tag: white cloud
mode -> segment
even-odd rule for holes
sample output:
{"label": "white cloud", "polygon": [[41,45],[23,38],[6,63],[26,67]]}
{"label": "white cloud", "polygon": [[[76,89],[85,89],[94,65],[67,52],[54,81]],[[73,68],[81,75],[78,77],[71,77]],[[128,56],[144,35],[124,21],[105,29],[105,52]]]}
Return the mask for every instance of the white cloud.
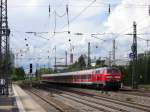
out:
{"label": "white cloud", "polygon": [[[90,7],[73,22],[72,21],[70,25],[71,35],[67,34],[68,33],[56,34],[52,39],[51,37],[49,41],[35,36],[27,35],[31,38],[28,41],[29,45],[31,45],[35,49],[33,53],[25,54],[29,57],[34,57],[38,56],[42,58],[46,57],[50,54],[46,53],[49,49],[51,52],[51,58],[55,57],[53,49],[55,45],[57,48],[57,57],[64,57],[65,50],[67,50],[69,54],[70,47],[69,38],[71,38],[71,44],[75,47],[74,51],[76,58],[82,53],[87,53],[87,45],[89,41],[91,42],[92,52],[92,56],[100,56],[104,57],[108,56],[108,51],[112,50],[112,40],[110,39],[114,37],[114,34],[110,34],[99,36],[99,38],[107,39],[110,40],[105,42],[94,38],[91,38],[90,35],[76,36],[71,34],[80,32],[78,33],[90,34],[96,32],[120,33],[124,34],[134,32],[132,27],[133,21],[137,21],[137,29],[139,33],[149,32],[150,28],[143,28],[150,25],[150,18],[148,14],[148,8],[147,4],[150,4],[150,0],[122,0],[118,6],[114,7],[109,17],[106,19],[107,16],[105,15],[108,7],[104,5],[106,7]],[[14,9],[9,11],[9,16],[10,24],[11,28],[19,29],[23,31],[49,31],[53,32],[54,28],[54,16],[52,13],[50,19],[48,16],[48,6],[49,2],[45,2],[40,0],[38,1],[43,5],[48,5],[45,8],[41,7],[36,7],[36,9],[28,15],[28,12],[24,13],[26,9],[22,7],[19,11],[18,8]],[[121,35],[116,39],[117,49],[117,53],[118,57],[123,57],[130,52],[130,48],[132,43],[132,36],[127,36]],[[91,3],[92,0],[87,2],[83,0],[79,1],[72,0],[69,4],[70,4],[69,11],[70,19],[74,18],[77,15],[87,6]],[[65,9],[65,5],[67,4],[67,0],[62,2],[59,0],[55,1],[55,4],[52,0],[50,1],[52,9],[54,9],[54,4],[57,11],[60,14],[64,13]],[[27,36],[20,36],[15,33],[15,36],[12,42],[17,48],[19,47],[24,48],[25,44],[24,39]],[[62,18],[57,18],[57,32],[67,30],[67,26],[63,29],[60,28],[67,23],[66,17]],[[141,52],[146,45],[143,41],[138,42],[138,50]],[[99,15],[104,16],[104,23],[98,25],[96,21],[97,19],[99,22]],[[24,3],[27,1],[21,2],[20,0],[16,0],[16,2],[11,2],[10,5],[15,5],[15,3],[20,4]],[[42,63],[47,63],[47,60],[42,60],[38,62]],[[103,2],[102,0],[92,5]],[[43,37],[49,38],[48,34]],[[148,38],[148,36],[141,36],[144,38]],[[98,46],[97,50],[94,46]],[[15,43],[19,43],[16,46]],[[110,3],[113,4],[114,1]]]}
{"label": "white cloud", "polygon": [[[107,28],[106,32],[121,33],[121,34],[132,33],[133,31],[133,21],[136,21],[137,25],[137,33],[143,33],[148,30],[146,29],[141,29],[145,26],[146,26],[150,25],[149,20],[150,22],[150,18],[148,14],[148,5],[146,5],[150,3],[150,1],[148,0],[129,0],[123,0],[120,5],[116,7],[114,11],[113,11],[109,17],[107,22],[104,24],[106,25],[108,29]],[[130,51],[132,42],[132,36],[128,36],[120,35],[118,38],[118,43],[120,43],[118,47],[119,48],[118,55],[123,54],[129,49]],[[141,40],[140,39],[140,43],[138,40],[138,53],[146,49],[143,49],[145,42]],[[142,36],[142,38],[147,38],[143,36]],[[140,36],[139,34],[138,36]],[[127,51],[126,53],[128,53]]]}

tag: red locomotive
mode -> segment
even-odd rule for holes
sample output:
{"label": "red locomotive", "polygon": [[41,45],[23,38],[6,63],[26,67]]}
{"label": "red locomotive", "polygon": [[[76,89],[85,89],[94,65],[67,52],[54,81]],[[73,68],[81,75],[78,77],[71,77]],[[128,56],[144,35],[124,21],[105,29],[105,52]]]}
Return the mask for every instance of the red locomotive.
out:
{"label": "red locomotive", "polygon": [[104,68],[100,68],[94,69],[86,70],[71,72],[62,73],[52,74],[43,74],[41,77],[42,82],[47,82],[61,84],[71,84],[76,85],[74,84],[83,85],[88,85],[95,86],[99,88],[102,87],[106,87],[110,88],[119,89],[121,86],[121,73],[119,69],[112,67],[102,67]]}

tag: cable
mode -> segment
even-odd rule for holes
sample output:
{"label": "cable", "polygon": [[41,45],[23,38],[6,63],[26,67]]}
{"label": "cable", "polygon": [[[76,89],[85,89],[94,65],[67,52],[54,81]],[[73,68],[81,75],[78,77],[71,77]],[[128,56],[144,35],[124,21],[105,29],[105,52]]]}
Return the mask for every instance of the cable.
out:
{"label": "cable", "polygon": [[70,28],[69,30],[70,25],[69,16],[69,9],[67,4],[66,7],[67,16],[68,28],[68,34],[70,34]]}
{"label": "cable", "polygon": [[49,18],[51,13],[51,7],[49,3]]}
{"label": "cable", "polygon": [[[147,8],[150,6],[146,4],[123,4],[124,6],[122,7],[127,8],[133,7],[138,8]],[[9,7],[13,8],[28,7],[43,7],[44,8],[48,6],[49,5],[9,5]],[[96,0],[95,0],[95,4],[96,2],[97,4],[89,7],[103,7],[101,6],[105,7],[109,7],[107,6],[111,3],[109,2],[105,3],[107,2],[99,2],[98,4]],[[80,7],[84,7],[88,5],[78,5],[71,4],[68,6]],[[63,2],[61,4],[57,5],[55,6],[57,7],[64,6],[66,6],[62,4]],[[111,4],[111,7],[115,7],[118,5],[116,4]],[[74,0],[76,1],[78,0]],[[89,2],[88,0],[87,2]]]}
{"label": "cable", "polygon": [[68,12],[68,8],[67,10],[68,6],[66,6],[66,10],[65,10],[64,14],[61,15],[56,12],[56,10],[54,10],[54,12],[56,15],[57,16],[61,18],[65,16],[65,14],[66,16]]}
{"label": "cable", "polygon": [[150,39],[145,39],[138,36],[136,37],[140,39],[140,40],[149,41],[150,41]]}
{"label": "cable", "polygon": [[[57,10],[54,10],[54,14],[55,20],[54,25],[55,23],[54,28],[54,35],[51,36],[54,37],[56,33],[57,21],[57,20],[56,16],[62,18],[60,17],[65,17],[63,16],[67,15],[67,19],[68,31],[67,30],[68,34],[70,34],[69,27],[69,12],[68,5],[66,5],[66,10],[64,14],[60,15],[55,11]],[[57,33],[59,33],[58,31]]]}
{"label": "cable", "polygon": [[[86,7],[77,15],[72,19],[71,18],[70,23],[74,22],[78,17],[82,15],[82,13],[84,13],[90,6],[94,4],[96,0],[94,0]],[[61,29],[63,29],[67,26],[65,24]],[[68,25],[68,24],[67,23],[67,25]]]}
{"label": "cable", "polygon": [[[39,32],[28,32],[16,31],[18,30],[12,32],[17,32],[19,34],[24,33],[25,36],[29,38],[28,35],[25,34],[33,34],[38,37],[42,38],[46,40],[50,40],[42,36],[36,34]],[[41,32],[38,34],[44,33],[48,33],[46,32]]]}
{"label": "cable", "polygon": [[61,15],[59,14],[55,11],[56,12],[56,16],[61,18],[65,16],[66,15],[66,11],[65,13]]}
{"label": "cable", "polygon": [[[150,18],[146,18],[146,20],[144,16],[143,18],[139,18],[141,19],[136,21],[140,21],[144,19],[145,20],[140,23],[141,24],[144,22],[148,19]],[[126,31],[130,28],[133,26],[130,27],[125,29],[118,33],[119,34],[121,34]],[[118,35],[113,39],[116,39],[120,36],[122,35]],[[149,5],[148,4],[148,6],[149,6]],[[138,25],[139,25],[139,24],[138,23]]]}
{"label": "cable", "polygon": [[99,38],[93,35],[90,36],[93,37],[97,39],[101,40],[105,42],[106,40]]}
{"label": "cable", "polygon": [[150,25],[149,25],[147,26],[146,26],[142,28],[141,28],[137,30],[142,30],[148,28],[150,28]]}
{"label": "cable", "polygon": [[54,21],[55,19],[54,24],[54,36],[56,31],[56,25],[57,27],[56,22],[57,24],[56,18],[57,20],[56,16],[56,12],[54,12]]}

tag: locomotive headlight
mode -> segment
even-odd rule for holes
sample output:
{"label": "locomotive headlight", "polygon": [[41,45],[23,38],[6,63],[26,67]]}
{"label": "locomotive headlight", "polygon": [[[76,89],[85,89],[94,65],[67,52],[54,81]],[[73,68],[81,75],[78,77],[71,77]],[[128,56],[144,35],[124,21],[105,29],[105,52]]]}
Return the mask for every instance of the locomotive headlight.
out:
{"label": "locomotive headlight", "polygon": [[120,76],[115,76],[116,79],[120,79]]}
{"label": "locomotive headlight", "polygon": [[110,76],[106,76],[107,79],[112,79],[114,77]]}

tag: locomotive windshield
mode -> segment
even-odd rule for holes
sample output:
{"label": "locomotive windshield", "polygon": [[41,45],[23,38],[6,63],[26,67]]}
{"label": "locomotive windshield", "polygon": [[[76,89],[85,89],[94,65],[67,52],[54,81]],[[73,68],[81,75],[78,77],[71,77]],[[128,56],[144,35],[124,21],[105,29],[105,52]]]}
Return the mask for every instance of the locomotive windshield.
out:
{"label": "locomotive windshield", "polygon": [[119,69],[115,68],[108,68],[107,71],[107,73],[111,74],[114,73],[120,73]]}

